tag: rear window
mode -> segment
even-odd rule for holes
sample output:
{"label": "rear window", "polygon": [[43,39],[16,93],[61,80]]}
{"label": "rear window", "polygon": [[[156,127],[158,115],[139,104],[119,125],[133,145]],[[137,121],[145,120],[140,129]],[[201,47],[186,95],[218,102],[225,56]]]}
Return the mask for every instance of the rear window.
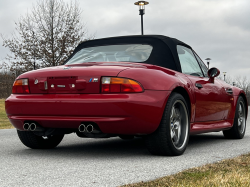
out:
{"label": "rear window", "polygon": [[79,51],[72,57],[69,60],[66,64],[77,64],[89,62],[142,62],[146,61],[149,57],[151,53],[153,48],[151,45],[141,44],[125,44],[123,45],[112,45],[100,46],[84,48]]}

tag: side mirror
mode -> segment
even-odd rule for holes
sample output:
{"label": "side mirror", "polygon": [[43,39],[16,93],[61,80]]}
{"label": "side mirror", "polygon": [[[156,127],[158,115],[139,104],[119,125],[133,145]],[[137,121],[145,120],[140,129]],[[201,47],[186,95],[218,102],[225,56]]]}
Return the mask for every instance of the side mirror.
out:
{"label": "side mirror", "polygon": [[208,71],[208,75],[210,79],[210,82],[214,83],[214,78],[218,76],[220,73],[220,71],[216,68],[212,67],[214,68],[209,69]]}

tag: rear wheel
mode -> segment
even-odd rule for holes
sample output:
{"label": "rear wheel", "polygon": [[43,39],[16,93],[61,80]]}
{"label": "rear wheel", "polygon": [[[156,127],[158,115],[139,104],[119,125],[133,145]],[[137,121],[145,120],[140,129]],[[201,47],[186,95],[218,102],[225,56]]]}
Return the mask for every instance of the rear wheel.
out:
{"label": "rear wheel", "polygon": [[153,133],[149,135],[145,138],[145,142],[148,149],[152,154],[161,155],[175,156],[183,154],[185,150],[188,143],[189,135],[189,114],[186,102],[182,95],[176,93],[172,93],[168,100],[161,122],[157,130]]}
{"label": "rear wheel", "polygon": [[52,136],[54,135],[46,136],[38,136],[33,133],[34,132],[26,131],[21,131],[17,130],[17,135],[18,133],[19,138],[24,145],[30,148],[35,149],[48,149],[55,148],[62,140],[64,136],[62,133],[62,135],[58,135]]}
{"label": "rear wheel", "polygon": [[234,139],[242,139],[244,137],[246,128],[246,105],[244,99],[240,96],[238,99],[235,114],[234,123],[232,128],[228,130],[223,131],[225,138]]}

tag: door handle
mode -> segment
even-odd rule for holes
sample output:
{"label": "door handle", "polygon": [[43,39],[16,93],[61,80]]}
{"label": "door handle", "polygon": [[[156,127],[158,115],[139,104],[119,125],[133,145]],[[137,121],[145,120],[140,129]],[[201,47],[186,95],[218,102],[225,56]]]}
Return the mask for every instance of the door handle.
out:
{"label": "door handle", "polygon": [[196,83],[195,84],[195,85],[198,89],[203,88],[202,84]]}

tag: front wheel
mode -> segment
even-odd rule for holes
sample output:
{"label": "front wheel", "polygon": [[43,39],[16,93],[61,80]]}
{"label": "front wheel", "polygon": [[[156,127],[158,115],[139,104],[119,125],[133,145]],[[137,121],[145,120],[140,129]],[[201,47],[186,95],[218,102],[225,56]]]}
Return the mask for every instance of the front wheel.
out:
{"label": "front wheel", "polygon": [[244,137],[246,128],[246,115],[247,117],[246,110],[246,105],[244,100],[242,96],[241,95],[238,99],[236,107],[234,122],[233,127],[231,129],[223,131],[224,136],[225,138],[234,139],[242,139]]}
{"label": "front wheel", "polygon": [[26,131],[21,131],[17,130],[17,135],[18,133],[19,138],[24,145],[30,148],[35,149],[48,149],[55,148],[62,140],[64,136],[62,133],[62,135],[58,135],[42,136],[38,136],[33,133],[34,132]]}
{"label": "front wheel", "polygon": [[172,93],[168,100],[161,122],[157,130],[153,133],[145,137],[145,142],[148,149],[152,154],[158,155],[162,155],[175,156],[183,154],[188,144],[190,127],[189,124],[189,113],[188,109],[187,104],[183,96],[178,93]]}

